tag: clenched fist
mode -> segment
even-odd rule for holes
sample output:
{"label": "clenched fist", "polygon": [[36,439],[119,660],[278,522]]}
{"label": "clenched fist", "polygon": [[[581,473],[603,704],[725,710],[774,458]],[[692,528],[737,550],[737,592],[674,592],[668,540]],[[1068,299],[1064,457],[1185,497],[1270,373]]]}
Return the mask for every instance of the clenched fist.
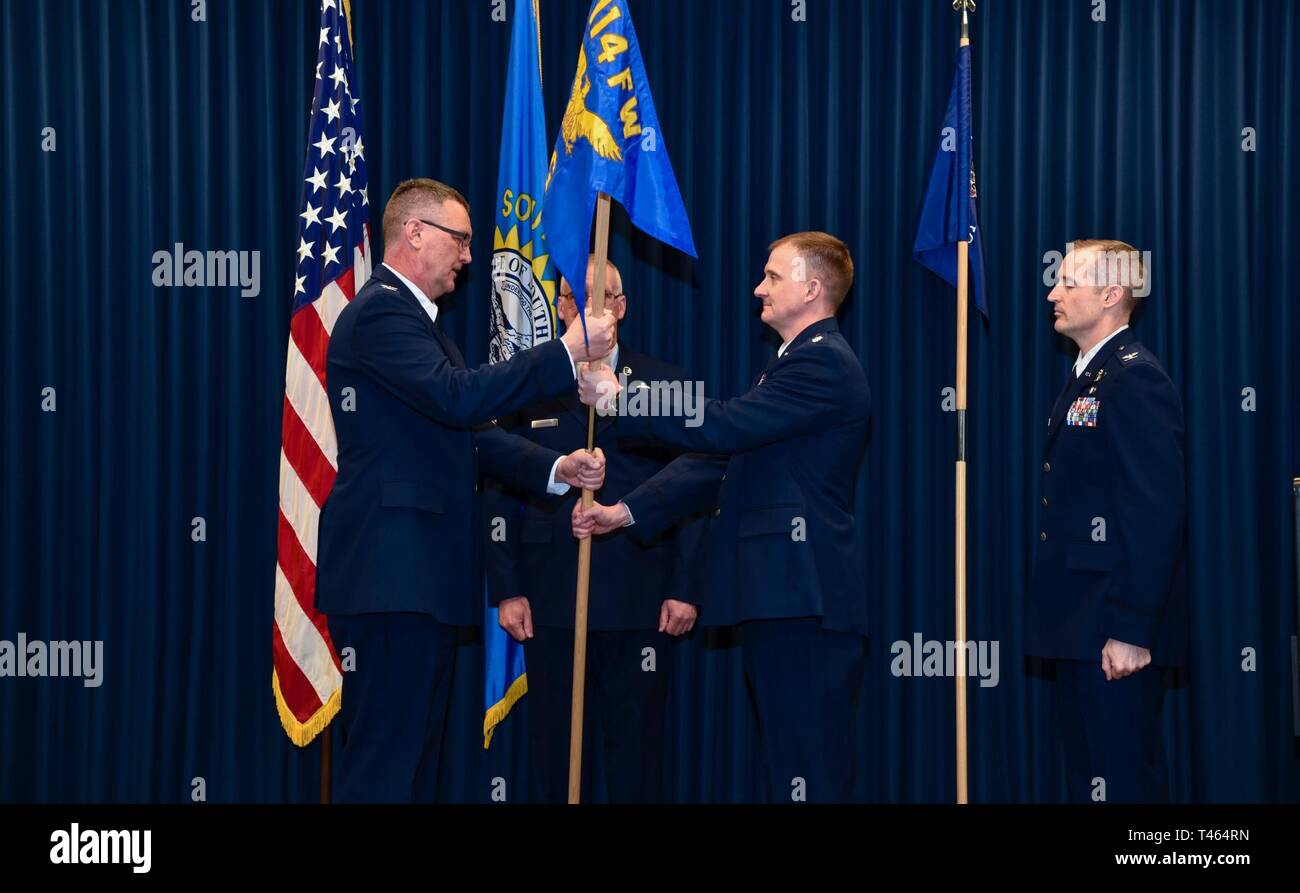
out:
{"label": "clenched fist", "polygon": [[572,516],[572,525],[573,535],[580,540],[595,535],[604,534],[626,525],[630,517],[627,508],[621,501],[613,506],[606,506],[594,502],[589,508],[584,508],[581,501],[575,504]]}
{"label": "clenched fist", "polygon": [[620,385],[612,369],[604,364],[593,366],[584,363],[579,366],[579,398],[583,404],[594,407],[599,411],[606,412],[613,403],[620,389]]}
{"label": "clenched fist", "polygon": [[583,449],[577,450],[564,457],[560,462],[556,475],[557,479],[571,486],[589,490],[598,490],[603,485],[605,469],[605,456],[598,446],[593,453]]}
{"label": "clenched fist", "polygon": [[1109,638],[1102,649],[1102,669],[1108,681],[1120,679],[1138,671],[1150,664],[1152,655],[1148,649]]}
{"label": "clenched fist", "polygon": [[584,344],[583,327],[580,323],[569,325],[563,335],[562,339],[574,361],[586,361],[603,358],[611,352],[615,343],[617,322],[613,314],[607,311],[599,316],[592,316],[588,304],[588,311],[585,316],[586,324],[587,340]]}

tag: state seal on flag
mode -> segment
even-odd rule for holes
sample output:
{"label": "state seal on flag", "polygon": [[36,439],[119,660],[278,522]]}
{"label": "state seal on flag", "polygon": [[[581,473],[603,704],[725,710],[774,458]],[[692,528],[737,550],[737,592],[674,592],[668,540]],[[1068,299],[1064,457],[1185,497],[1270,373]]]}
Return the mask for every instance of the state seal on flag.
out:
{"label": "state seal on flag", "polygon": [[555,335],[553,303],[550,294],[554,284],[542,279],[548,256],[533,257],[531,242],[525,246],[518,246],[517,230],[513,230],[494,251],[492,265],[491,337],[489,347],[489,361],[494,362],[508,359],[516,353],[552,339]]}

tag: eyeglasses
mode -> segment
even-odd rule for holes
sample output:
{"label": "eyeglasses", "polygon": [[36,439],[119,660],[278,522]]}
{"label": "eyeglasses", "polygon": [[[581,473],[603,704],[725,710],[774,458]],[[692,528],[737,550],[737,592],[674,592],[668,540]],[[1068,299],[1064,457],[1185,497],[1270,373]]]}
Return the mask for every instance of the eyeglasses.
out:
{"label": "eyeglasses", "polygon": [[459,250],[464,251],[470,247],[471,239],[472,234],[456,230],[422,218],[411,218],[420,222],[438,229],[446,233],[455,239],[458,245]]}

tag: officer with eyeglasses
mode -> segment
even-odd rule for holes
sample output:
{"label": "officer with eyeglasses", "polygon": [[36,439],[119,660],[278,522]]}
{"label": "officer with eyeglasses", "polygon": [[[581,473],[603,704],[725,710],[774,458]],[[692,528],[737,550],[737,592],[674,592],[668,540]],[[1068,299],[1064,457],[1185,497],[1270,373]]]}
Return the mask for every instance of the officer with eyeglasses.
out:
{"label": "officer with eyeglasses", "polygon": [[572,487],[598,488],[604,480],[604,455],[579,449],[565,455],[498,429],[491,421],[539,399],[576,391],[576,361],[606,354],[612,347],[614,326],[611,314],[588,319],[589,348],[584,345],[581,327],[505,362],[468,369],[456,344],[442,331],[436,299],[454,290],[458,271],[471,261],[469,205],[459,191],[429,178],[400,183],[387,203],[383,219],[384,260],[335,320],[328,350],[326,384],[338,443],[337,479],[319,516],[315,608],[328,616],[328,630],[336,649],[354,648],[355,668],[344,674],[340,717],[343,737],[334,792],[336,802],[431,802],[437,798],[437,777],[453,679],[458,628],[480,624],[483,598],[477,511],[479,468],[528,492],[562,494]]}

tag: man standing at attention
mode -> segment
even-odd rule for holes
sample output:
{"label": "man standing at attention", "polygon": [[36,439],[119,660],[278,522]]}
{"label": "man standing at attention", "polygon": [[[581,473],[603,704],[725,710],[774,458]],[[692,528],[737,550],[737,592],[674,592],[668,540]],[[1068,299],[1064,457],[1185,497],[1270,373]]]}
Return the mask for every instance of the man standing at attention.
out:
{"label": "man standing at attention", "polygon": [[[584,744],[588,752],[597,726],[603,731],[604,778],[610,803],[643,803],[660,801],[666,706],[675,656],[674,638],[690,632],[697,616],[696,596],[689,582],[701,524],[678,525],[646,543],[619,528],[597,538],[592,545],[587,647],[587,693]],[[571,511],[579,496],[575,490],[563,498],[516,495],[517,509],[500,542],[488,541],[490,602],[499,608],[499,624],[524,646],[529,700],[528,720],[531,757],[530,798],[533,803],[564,803],[567,798],[578,543],[571,533]],[[597,417],[595,441],[607,457],[607,476],[598,498],[615,501],[670,463],[675,452],[655,445],[620,442],[611,419]],[[555,450],[585,441],[589,413],[575,392],[539,402],[500,421],[501,426]],[[681,369],[635,350],[616,336],[607,364],[630,381],[683,381]],[[629,309],[620,271],[608,262],[606,307],[620,324]],[[557,309],[567,331],[580,326],[570,283],[561,278]],[[588,296],[593,292],[594,257],[586,272]],[[584,781],[590,783],[593,760],[583,757]]]}
{"label": "man standing at attention", "polygon": [[1162,738],[1163,679],[1157,667],[1181,665],[1185,658],[1187,629],[1184,569],[1185,490],[1183,413],[1179,396],[1159,362],[1127,326],[1141,299],[1146,274],[1139,251],[1124,242],[1109,240],[1074,241],[1050,295],[1055,331],[1074,341],[1079,353],[1048,419],[1041,469],[1040,517],[1026,631],[1026,653],[1054,661],[1069,800],[1073,802],[1162,802],[1168,800],[1168,775]]}

